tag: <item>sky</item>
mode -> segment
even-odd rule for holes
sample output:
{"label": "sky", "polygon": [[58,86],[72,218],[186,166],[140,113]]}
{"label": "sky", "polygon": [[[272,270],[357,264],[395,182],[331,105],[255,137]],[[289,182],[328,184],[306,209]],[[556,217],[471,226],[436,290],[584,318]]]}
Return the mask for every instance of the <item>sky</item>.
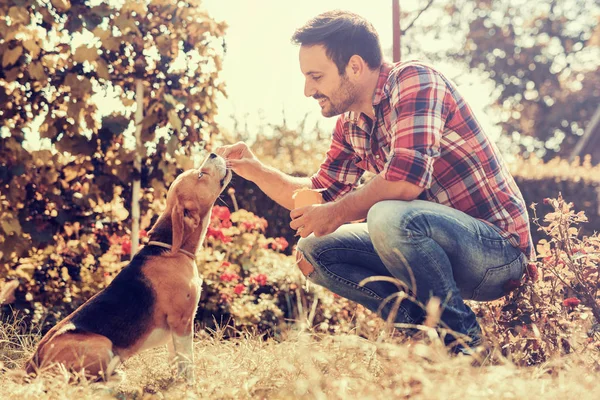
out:
{"label": "sky", "polygon": [[[281,0],[204,0],[204,4],[212,17],[218,21],[224,20],[229,25],[225,38],[227,49],[223,63],[222,78],[226,81],[228,97],[218,99],[219,113],[216,121],[227,130],[233,127],[232,113],[239,119],[247,118],[250,127],[259,125],[262,117],[268,123],[281,123],[283,110],[291,128],[308,113],[310,123],[318,123],[323,129],[333,129],[335,118],[323,118],[316,100],[303,96],[304,78],[300,70],[298,58],[298,46],[291,43],[290,39],[296,29],[321,12],[336,9],[352,11],[364,17],[371,22],[379,34],[384,52],[391,54],[392,37],[392,0],[303,0],[299,1]],[[489,95],[493,87],[474,75],[472,79],[462,79],[459,88],[473,109],[477,117],[492,138],[497,137],[498,129],[492,126],[484,111],[484,107],[492,102]],[[448,66],[435,65],[442,71],[454,76],[463,72],[454,70]],[[409,7],[421,2],[404,2],[400,3],[404,11],[410,11]],[[425,12],[420,18],[431,18],[436,17]],[[413,59],[409,54],[403,54],[402,60]]]}

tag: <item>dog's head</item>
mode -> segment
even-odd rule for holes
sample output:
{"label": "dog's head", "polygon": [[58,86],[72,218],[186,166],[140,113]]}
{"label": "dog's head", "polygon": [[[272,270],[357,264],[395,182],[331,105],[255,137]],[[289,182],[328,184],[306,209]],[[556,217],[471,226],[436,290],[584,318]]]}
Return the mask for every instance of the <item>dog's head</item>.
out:
{"label": "dog's head", "polygon": [[[214,203],[218,197],[229,183],[232,176],[231,170],[227,168],[225,160],[212,152],[206,159],[200,168],[187,170],[179,175],[169,188],[167,195],[167,206],[164,217],[170,216],[172,229],[172,250],[175,254],[182,246],[184,239],[196,232],[200,227],[205,228],[203,221],[207,222]],[[198,239],[204,234],[200,232]]]}

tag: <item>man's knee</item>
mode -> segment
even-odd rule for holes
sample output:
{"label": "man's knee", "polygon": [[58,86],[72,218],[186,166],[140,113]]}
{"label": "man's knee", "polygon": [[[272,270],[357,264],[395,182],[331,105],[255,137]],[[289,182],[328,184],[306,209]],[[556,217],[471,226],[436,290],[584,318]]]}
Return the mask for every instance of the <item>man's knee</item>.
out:
{"label": "man's knee", "polygon": [[312,235],[306,238],[301,238],[298,243],[296,249],[296,260],[298,267],[305,276],[309,276],[314,270],[313,266],[306,256],[311,257],[313,249],[313,242],[318,239]]}
{"label": "man's knee", "polygon": [[413,202],[407,201],[391,200],[393,201],[382,201],[375,204],[371,207],[368,213],[367,220],[368,228],[370,236],[373,241],[377,241],[386,240],[400,235],[413,229],[412,222],[420,216],[420,212]]}
{"label": "man's knee", "polygon": [[300,251],[296,250],[296,260],[298,267],[305,276],[307,277],[314,271],[314,267],[308,262]]}
{"label": "man's knee", "polygon": [[382,201],[377,203],[376,203],[369,209],[367,217],[367,223],[369,234],[373,242],[379,242],[389,237],[389,235],[393,234],[392,229],[392,223],[394,219],[395,212],[399,211],[398,209],[399,204],[395,201]]}

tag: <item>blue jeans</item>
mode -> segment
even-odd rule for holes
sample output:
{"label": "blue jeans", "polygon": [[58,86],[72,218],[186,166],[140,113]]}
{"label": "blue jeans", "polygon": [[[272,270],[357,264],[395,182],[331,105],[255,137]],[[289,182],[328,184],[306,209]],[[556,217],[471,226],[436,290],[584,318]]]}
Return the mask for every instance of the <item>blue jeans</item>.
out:
{"label": "blue jeans", "polygon": [[[331,234],[318,238],[312,235],[299,241],[298,249],[314,269],[307,277],[311,281],[377,312],[385,299],[399,291],[398,286],[388,281],[378,280],[359,286],[363,279],[378,276],[391,277],[404,282],[408,291],[422,304],[426,304],[433,295],[442,301],[443,309],[441,319],[452,331],[467,335],[477,341],[481,331],[474,312],[464,303],[463,299],[485,301],[497,299],[507,294],[505,289],[508,280],[519,280],[523,275],[527,261],[526,256],[501,236],[495,228],[458,210],[439,204],[422,200],[404,201],[393,200],[376,203],[369,211],[366,223],[346,224]],[[395,323],[418,324],[423,322],[425,314],[421,306],[409,300],[403,300],[394,318]],[[393,299],[381,307],[381,316],[387,319],[393,308]],[[446,339],[447,344],[454,340],[451,336]]]}

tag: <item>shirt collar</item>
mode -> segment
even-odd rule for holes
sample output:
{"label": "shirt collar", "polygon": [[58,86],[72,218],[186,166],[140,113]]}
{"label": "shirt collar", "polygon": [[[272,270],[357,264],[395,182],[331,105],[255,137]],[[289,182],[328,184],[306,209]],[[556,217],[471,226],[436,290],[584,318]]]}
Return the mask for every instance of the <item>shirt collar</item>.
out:
{"label": "shirt collar", "polygon": [[[376,87],[374,92],[373,97],[372,103],[374,108],[379,105],[381,101],[389,96],[389,91],[387,87],[387,82],[391,71],[395,64],[389,63],[384,61],[380,67],[379,75]],[[359,120],[360,122],[359,115],[356,115],[354,112],[350,111],[345,114],[345,119],[352,124],[356,125],[360,125]],[[364,126],[363,129],[367,129]]]}
{"label": "shirt collar", "polygon": [[377,83],[374,93],[372,102],[373,106],[377,106],[383,98],[388,97],[384,89],[388,79],[390,72],[394,65],[385,61],[381,66]]}

